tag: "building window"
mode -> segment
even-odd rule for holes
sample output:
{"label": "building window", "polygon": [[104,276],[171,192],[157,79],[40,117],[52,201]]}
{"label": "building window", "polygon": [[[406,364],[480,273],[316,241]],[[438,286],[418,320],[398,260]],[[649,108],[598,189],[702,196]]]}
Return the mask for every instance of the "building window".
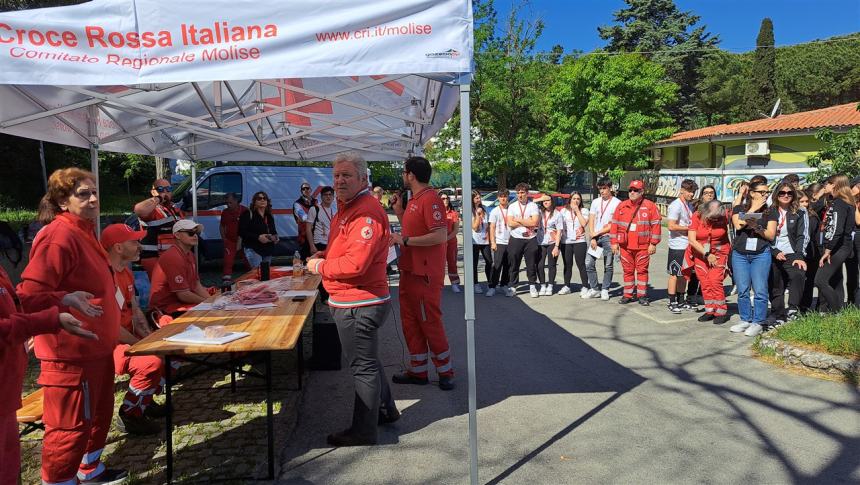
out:
{"label": "building window", "polygon": [[676,168],[689,168],[689,150],[690,152],[689,146],[683,146],[677,148],[677,155]]}

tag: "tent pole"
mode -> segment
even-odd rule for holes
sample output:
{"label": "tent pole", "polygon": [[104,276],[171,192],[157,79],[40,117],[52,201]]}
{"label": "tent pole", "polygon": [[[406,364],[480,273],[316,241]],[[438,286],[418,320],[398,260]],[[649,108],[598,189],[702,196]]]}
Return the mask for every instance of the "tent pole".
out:
{"label": "tent pole", "polygon": [[478,485],[477,417],[476,412],[476,381],[475,336],[474,326],[475,320],[474,280],[476,275],[472,275],[473,261],[472,218],[471,171],[470,75],[465,75],[461,78],[460,91],[461,167],[462,187],[463,228],[464,252],[464,276],[465,314],[467,341],[468,390],[469,424],[470,474],[470,484]]}
{"label": "tent pole", "polygon": [[[98,125],[99,114],[97,105],[90,105],[88,108],[88,133],[90,141],[90,151],[91,171],[95,177],[96,189],[101,197],[99,177],[99,167],[98,150],[99,146]],[[101,225],[100,210],[96,220],[96,234],[100,239]]]}
{"label": "tent pole", "polygon": [[44,142],[40,140],[39,143],[39,151],[43,180],[44,191],[47,192],[48,186],[48,179],[47,174],[45,157],[44,148]]}
{"label": "tent pole", "polygon": [[[196,182],[197,182],[196,165],[196,145],[194,145],[196,135],[191,133],[191,153],[193,157],[191,161],[191,174],[192,182],[191,180],[192,200],[192,217],[194,222],[197,223],[198,219],[198,206]],[[198,237],[198,244],[194,246],[195,260],[199,262],[199,243],[202,238]]]}

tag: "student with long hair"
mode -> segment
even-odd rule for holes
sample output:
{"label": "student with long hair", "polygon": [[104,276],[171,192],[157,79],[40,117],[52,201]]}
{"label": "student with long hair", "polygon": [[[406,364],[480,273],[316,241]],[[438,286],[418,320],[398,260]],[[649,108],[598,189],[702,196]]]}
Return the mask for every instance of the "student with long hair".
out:
{"label": "student with long hair", "polygon": [[830,177],[825,185],[833,199],[826,211],[822,222],[823,252],[819,262],[819,269],[815,279],[815,285],[818,289],[820,296],[826,303],[830,312],[840,311],[844,303],[843,298],[833,287],[837,285],[842,286],[841,270],[844,263],[851,255],[853,248],[852,236],[855,224],[856,201],[850,189],[847,176],[837,175]]}
{"label": "student with long hair", "polygon": [[[733,209],[732,222],[736,232],[731,255],[733,272],[738,294],[738,306],[741,322],[731,327],[733,333],[743,332],[748,336],[754,336],[762,333],[768,306],[768,279],[771,263],[770,244],[776,233],[777,221],[768,219],[767,202],[769,191],[765,181],[751,184],[743,203]],[[750,300],[750,289],[754,291],[754,305]]]}
{"label": "student with long hair", "polygon": [[[270,262],[276,245],[279,240],[272,211],[271,200],[266,192],[258,191],[252,198],[252,207],[241,215],[239,221],[239,233],[242,239],[245,255],[252,269],[259,267],[262,262]],[[306,218],[306,214],[302,217]]]}
{"label": "student with long hair", "polygon": [[[557,261],[559,253],[558,246],[558,236],[560,229],[558,214],[555,209],[555,204],[551,197],[546,194],[536,200],[540,210],[540,217],[538,230],[539,250],[540,250],[537,270],[540,285],[539,296],[549,296],[553,294],[555,280],[557,273]],[[548,265],[548,275],[545,273]]]}
{"label": "student with long hair", "polygon": [[817,272],[822,251],[821,247],[819,243],[820,237],[820,215],[810,207],[811,201],[813,200],[815,192],[810,186],[802,192],[800,192],[799,205],[801,209],[805,210],[807,217],[807,231],[809,236],[805,252],[806,272],[805,270],[804,288],[800,303],[800,312],[806,312],[812,309],[815,276]]}
{"label": "student with long hair", "polygon": [[492,254],[488,237],[489,229],[489,217],[487,212],[481,202],[481,193],[477,190],[472,190],[472,228],[473,250],[473,261],[474,289],[475,293],[483,293],[483,287],[478,281],[478,255],[483,256],[486,281],[489,286],[492,280],[493,265]]}
{"label": "student with long hair", "polygon": [[[782,181],[777,187],[774,198],[774,204],[769,213],[770,220],[777,220],[776,235],[772,245],[772,263],[769,282],[771,309],[771,314],[768,319],[768,324],[777,325],[798,317],[802,297],[807,266],[805,259],[805,252],[809,241],[808,220],[805,210],[801,210],[799,204],[799,196],[792,183]],[[785,289],[787,282],[789,290],[789,301],[787,311],[785,305]]]}
{"label": "student with long hair", "polygon": [[582,195],[578,192],[572,192],[567,205],[559,211],[559,223],[562,228],[557,234],[557,244],[554,250],[561,253],[564,264],[564,285],[557,294],[562,295],[571,293],[571,280],[574,260],[578,269],[581,283],[580,296],[585,299],[589,288],[585,262],[587,249],[586,238],[586,228],[588,224],[589,210],[583,206]]}

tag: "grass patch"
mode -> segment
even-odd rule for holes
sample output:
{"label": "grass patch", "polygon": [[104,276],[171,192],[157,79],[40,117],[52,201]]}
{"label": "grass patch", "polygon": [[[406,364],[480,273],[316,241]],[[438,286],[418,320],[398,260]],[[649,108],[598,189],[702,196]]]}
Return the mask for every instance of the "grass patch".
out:
{"label": "grass patch", "polygon": [[836,314],[819,315],[811,313],[777,328],[771,336],[784,341],[799,344],[820,350],[830,354],[851,358],[860,358],[860,309],[849,307]]}

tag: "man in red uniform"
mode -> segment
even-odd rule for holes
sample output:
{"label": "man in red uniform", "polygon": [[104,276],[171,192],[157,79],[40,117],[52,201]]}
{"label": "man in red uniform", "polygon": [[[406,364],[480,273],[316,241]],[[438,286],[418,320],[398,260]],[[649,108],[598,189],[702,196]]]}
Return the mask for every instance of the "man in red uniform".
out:
{"label": "man in red uniform", "polygon": [[644,183],[640,180],[632,180],[629,186],[629,198],[618,206],[611,220],[610,237],[613,254],[619,254],[622,265],[624,285],[621,304],[628,304],[637,299],[641,305],[648,306],[650,302],[647,296],[649,257],[656,252],[656,246],[661,240],[661,216],[657,207],[653,202],[644,198]]}
{"label": "man in red uniform", "polygon": [[398,263],[401,273],[399,290],[401,319],[405,338],[410,354],[410,368],[406,373],[393,375],[394,383],[426,385],[428,381],[428,351],[439,376],[439,387],[443,390],[453,390],[453,370],[450,358],[450,351],[442,319],[441,306],[441,293],[444,281],[444,266],[447,236],[446,223],[442,201],[434,189],[428,186],[432,171],[429,161],[422,157],[410,157],[405,162],[402,176],[405,186],[414,194],[404,208],[398,196],[392,195],[391,203],[398,218],[401,222],[402,234],[392,234],[393,242],[401,246],[402,252]]}
{"label": "man in red uniform", "polygon": [[126,349],[150,333],[148,322],[139,307],[134,287],[134,277],[129,267],[130,263],[139,259],[140,251],[140,239],[145,236],[145,231],[134,231],[124,224],[113,224],[102,230],[101,243],[107,252],[117,287],[117,301],[121,309],[119,344],[115,347],[113,355],[115,374],[120,375],[130,374],[129,388],[124,397],[118,413],[121,426],[129,434],[146,435],[160,433],[161,426],[147,417],[164,417],[164,408],[154,403],[153,398],[160,388],[163,374],[163,360],[157,356],[140,356],[130,357],[125,355]]}
{"label": "man in red uniform", "polygon": [[158,179],[152,184],[151,197],[136,204],[133,209],[140,221],[141,228],[147,231],[142,241],[141,264],[147,272],[148,276],[152,279],[154,269],[159,255],[172,245],[174,239],[172,231],[173,224],[182,218],[180,211],[172,205],[172,187],[169,181],[165,179]]}
{"label": "man in red uniform", "polygon": [[0,382],[0,396],[4,396],[0,403],[0,484],[15,484],[19,478],[20,464],[20,448],[16,412],[21,406],[22,385],[28,361],[25,342],[34,336],[47,333],[56,334],[62,329],[72,334],[87,338],[96,339],[95,334],[80,328],[81,322],[68,313],[59,313],[57,307],[51,307],[31,314],[19,313],[16,303],[17,297],[13,286],[6,272],[0,266],[0,366],[5,374]]}
{"label": "man in red uniform", "polygon": [[355,390],[353,415],[351,427],[343,431],[329,435],[326,441],[333,446],[350,446],[375,444],[377,440],[377,424],[395,422],[400,416],[390,392],[383,367],[378,357],[378,329],[383,325],[390,310],[390,295],[385,267],[389,248],[390,234],[387,216],[380,204],[370,195],[367,186],[367,164],[360,156],[345,153],[335,158],[333,170],[339,210],[333,220],[326,250],[316,253],[308,260],[307,267],[311,273],[322,275],[324,285],[329,294],[328,303],[337,326],[344,355],[352,370]]}
{"label": "man in red uniform", "polygon": [[[200,283],[197,268],[197,264],[193,248],[198,244],[198,237],[202,230],[202,226],[189,219],[183,219],[174,224],[173,231],[175,238],[175,244],[171,245],[160,257],[152,275],[150,299],[150,307],[158,310],[169,317],[176,317],[206,299],[211,293]],[[160,325],[168,320],[160,320]]]}
{"label": "man in red uniform", "polygon": [[222,278],[222,286],[230,286],[232,283],[233,266],[237,253],[248,268],[250,268],[243,251],[238,251],[239,233],[239,219],[242,214],[248,211],[247,207],[241,205],[236,193],[227,193],[226,200],[227,208],[222,211],[220,218],[220,223],[219,227],[224,247]]}

